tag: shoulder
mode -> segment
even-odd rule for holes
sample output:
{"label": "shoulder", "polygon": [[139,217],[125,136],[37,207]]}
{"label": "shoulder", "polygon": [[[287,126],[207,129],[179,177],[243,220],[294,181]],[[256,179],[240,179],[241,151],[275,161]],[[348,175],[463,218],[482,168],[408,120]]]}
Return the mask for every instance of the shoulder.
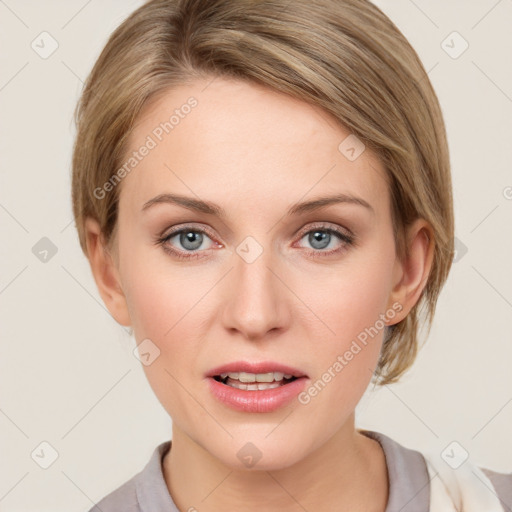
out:
{"label": "shoulder", "polygon": [[505,510],[512,510],[512,472],[508,473],[503,473],[494,471],[487,468],[481,467],[481,471],[485,474],[490,481]]}
{"label": "shoulder", "polygon": [[448,452],[445,450],[441,453],[431,450],[424,454],[431,479],[431,498],[435,504],[434,510],[441,509],[441,504],[450,504],[468,511],[481,510],[488,512],[498,512],[509,511],[512,504],[512,473],[500,473],[480,466],[470,459],[458,457],[455,447]]}
{"label": "shoulder", "polygon": [[149,461],[142,470],[120,486],[104,497],[92,508],[87,512],[145,512],[149,510],[167,510],[171,512],[175,510],[174,505],[168,491],[163,475],[161,463],[163,457],[170,447],[171,441],[166,441],[157,446],[154,450]]}
{"label": "shoulder", "polygon": [[91,508],[88,512],[118,512],[122,510],[124,512],[140,512],[141,510],[137,497],[136,488],[136,479],[139,477],[140,473],[139,473],[100,500],[95,506]]}
{"label": "shoulder", "polygon": [[361,433],[379,442],[385,455],[389,484],[389,494],[386,512],[392,512],[400,510],[402,512],[425,512],[430,510],[430,480],[425,460],[421,452],[405,447],[392,438],[380,432],[368,430],[356,429]]}
{"label": "shoulder", "polygon": [[472,510],[485,510],[489,512],[496,510],[512,511],[512,473],[503,473],[479,466],[468,460],[456,469],[449,466],[437,451],[419,451],[407,448],[391,438],[379,432],[358,430],[380,442],[385,452],[390,486],[389,502],[387,510],[416,511],[440,510],[452,503],[462,503],[477,505]]}

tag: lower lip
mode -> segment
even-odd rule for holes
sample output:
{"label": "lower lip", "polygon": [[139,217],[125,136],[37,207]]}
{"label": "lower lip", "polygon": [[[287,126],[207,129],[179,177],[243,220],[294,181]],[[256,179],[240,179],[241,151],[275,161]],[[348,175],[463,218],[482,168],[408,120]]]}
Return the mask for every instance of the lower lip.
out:
{"label": "lower lip", "polygon": [[275,411],[291,402],[304,388],[306,384],[307,378],[303,377],[298,378],[291,382],[272,389],[260,390],[242,390],[223,384],[210,376],[208,379],[211,392],[217,399],[230,407],[239,411],[263,413]]}

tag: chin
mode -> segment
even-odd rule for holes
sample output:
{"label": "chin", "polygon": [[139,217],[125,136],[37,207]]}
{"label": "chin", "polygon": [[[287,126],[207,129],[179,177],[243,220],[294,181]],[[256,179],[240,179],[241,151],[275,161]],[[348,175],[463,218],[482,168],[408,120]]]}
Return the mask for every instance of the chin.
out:
{"label": "chin", "polygon": [[300,461],[307,454],[303,453],[304,445],[299,441],[296,443],[290,440],[286,443],[279,439],[270,440],[260,436],[251,441],[251,436],[245,435],[233,439],[228,443],[224,445],[217,443],[211,451],[206,444],[206,448],[210,451],[211,455],[217,458],[225,465],[233,469],[238,471],[242,470],[253,471],[263,470],[268,471],[276,471],[284,469],[293,465]]}

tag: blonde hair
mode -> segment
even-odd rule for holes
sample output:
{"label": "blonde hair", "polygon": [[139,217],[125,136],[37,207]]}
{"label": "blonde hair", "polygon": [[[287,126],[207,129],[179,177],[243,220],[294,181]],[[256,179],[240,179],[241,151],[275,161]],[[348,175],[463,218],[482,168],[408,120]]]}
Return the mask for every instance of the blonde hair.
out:
{"label": "blonde hair", "polygon": [[379,386],[395,382],[412,364],[418,352],[420,313],[425,312],[424,323],[430,330],[438,297],[450,270],[454,251],[454,225],[449,155],[444,122],[439,103],[428,76],[417,54],[400,31],[382,11],[368,0],[295,0],[291,3],[277,0],[150,0],[135,11],[113,32],[87,79],[75,113],[77,131],[72,160],[72,193],[73,209],[81,247],[87,256],[84,222],[88,216],[98,220],[107,246],[115,239],[119,185],[100,198],[93,192],[112,177],[122,164],[131,131],[143,108],[173,87],[206,77],[232,77],[265,86],[323,108],[366,145],[382,161],[389,179],[393,227],[397,253],[402,260],[407,256],[405,229],[416,218],[424,218],[433,229],[434,258],[430,273],[420,299],[403,320],[388,328],[374,378]]}

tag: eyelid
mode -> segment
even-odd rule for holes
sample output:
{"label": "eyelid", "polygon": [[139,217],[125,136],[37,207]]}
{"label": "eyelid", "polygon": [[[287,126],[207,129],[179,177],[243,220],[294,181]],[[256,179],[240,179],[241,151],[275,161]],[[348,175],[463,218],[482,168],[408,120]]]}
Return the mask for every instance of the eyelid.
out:
{"label": "eyelid", "polygon": [[338,225],[332,223],[324,222],[312,222],[297,232],[302,236],[316,229],[321,230],[327,230],[327,231],[331,230],[346,236],[348,238],[355,238],[355,235],[348,229]]}
{"label": "eyelid", "polygon": [[202,232],[206,233],[209,237],[215,240],[216,237],[210,229],[203,225],[197,225],[193,223],[184,223],[173,226],[169,231],[167,227],[167,229],[163,231],[161,235],[158,236],[158,239],[166,239],[182,231],[186,231],[186,230]]}
{"label": "eyelid", "polygon": [[[298,231],[295,236],[299,236],[299,240],[306,234],[315,229],[333,230],[333,231],[345,236],[350,239],[356,239],[355,235],[348,229],[335,224],[324,221],[316,221],[308,224]],[[184,230],[196,230],[200,232],[205,232],[213,241],[217,238],[210,229],[204,225],[192,222],[177,224],[167,231],[170,228],[166,228],[158,237],[158,239],[166,239]],[[224,245],[217,242],[216,243],[222,247]]]}

